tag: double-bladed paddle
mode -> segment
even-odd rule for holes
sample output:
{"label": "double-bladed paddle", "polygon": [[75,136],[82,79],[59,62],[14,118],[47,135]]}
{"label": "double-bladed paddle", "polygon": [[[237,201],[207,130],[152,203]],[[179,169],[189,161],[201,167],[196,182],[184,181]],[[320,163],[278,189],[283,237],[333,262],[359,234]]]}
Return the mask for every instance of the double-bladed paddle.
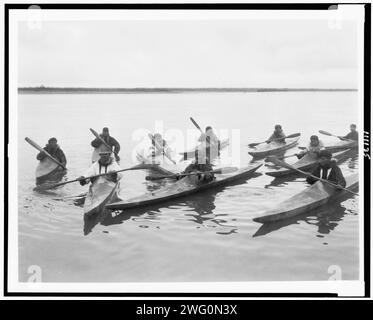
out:
{"label": "double-bladed paddle", "polygon": [[296,134],[293,134],[286,136],[282,138],[279,138],[268,140],[261,142],[256,143],[252,143],[248,145],[251,149],[252,148],[260,144],[268,142],[272,142],[273,141],[285,139],[298,137],[302,134],[299,133],[294,133]]}
{"label": "double-bladed paddle", "polygon": [[347,141],[354,141],[340,136],[338,136],[323,130],[319,130],[319,134],[320,133],[324,135],[336,137],[340,139],[340,140]]}
{"label": "double-bladed paddle", "polygon": [[143,168],[142,167],[142,165],[140,164],[133,167],[128,168],[109,172],[82,178],[80,177],[73,180],[71,180],[59,183],[53,184],[46,184],[38,186],[33,190],[39,191],[42,191],[51,189],[67,184],[80,181],[103,176],[121,172],[139,169]]}
{"label": "double-bladed paddle", "polygon": [[[90,130],[94,136],[98,139],[107,147],[111,150],[112,150],[112,147],[97,133],[94,129],[90,128]],[[118,154],[116,153],[114,153],[116,157],[117,161],[119,161],[120,160]]]}
{"label": "double-bladed paddle", "polygon": [[337,185],[325,179],[323,179],[319,177],[317,177],[311,174],[298,169],[291,165],[281,160],[274,156],[270,156],[269,158],[271,158],[271,162],[275,163],[275,164],[286,168],[292,170],[296,171],[302,174],[313,178],[317,180],[321,181],[334,187],[348,192],[355,195],[359,195],[359,194],[343,187],[339,185]]}
{"label": "double-bladed paddle", "polygon": [[168,178],[175,178],[201,174],[207,173],[222,174],[232,173],[238,170],[238,168],[236,167],[226,167],[218,169],[217,169],[210,171],[204,171],[206,172],[199,171],[187,173],[180,173],[172,175],[156,176],[146,176],[146,180],[158,180]]}
{"label": "double-bladed paddle", "polygon": [[25,139],[28,143],[39,151],[44,153],[47,157],[61,167],[65,170],[66,170],[66,167],[56,159],[52,156],[45,150],[38,145],[37,143],[30,139],[31,138],[26,137]]}
{"label": "double-bladed paddle", "polygon": [[160,145],[153,135],[149,133],[148,136],[153,143],[156,147],[157,149],[162,150],[163,150],[163,154],[174,164],[176,164],[176,160],[175,162],[165,151],[163,147],[163,146]]}

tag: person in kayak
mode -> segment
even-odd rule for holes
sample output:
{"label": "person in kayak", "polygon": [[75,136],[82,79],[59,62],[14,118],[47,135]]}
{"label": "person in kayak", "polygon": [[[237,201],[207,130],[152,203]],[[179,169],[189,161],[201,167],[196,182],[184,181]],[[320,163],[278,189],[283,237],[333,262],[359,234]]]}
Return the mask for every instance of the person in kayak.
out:
{"label": "person in kayak", "polygon": [[[57,160],[66,167],[66,162],[67,164],[66,158],[64,153],[60,147],[57,143],[57,138],[53,137],[48,140],[48,143],[43,149],[48,152],[51,156]],[[40,161],[44,160],[47,157],[45,152],[42,151],[37,154],[36,158]]]}
{"label": "person in kayak", "polygon": [[357,127],[355,124],[351,124],[350,127],[350,131],[347,135],[343,136],[338,136],[341,140],[350,139],[348,140],[358,141],[358,133],[356,129]]}
{"label": "person in kayak", "polygon": [[284,143],[285,145],[285,138],[286,136],[282,129],[282,126],[278,124],[276,126],[275,124],[275,129],[273,133],[266,142],[269,143],[273,140],[274,140],[279,143]]}
{"label": "person in kayak", "polygon": [[79,182],[82,186],[90,182],[88,181],[90,180],[92,184],[98,178],[92,178],[88,180],[87,176],[88,177],[105,173],[111,173],[107,175],[106,174],[105,178],[111,181],[116,182],[121,179],[122,175],[114,171],[122,170],[118,164],[114,159],[111,151],[103,151],[99,153],[100,159],[91,165],[91,166],[87,171],[84,176],[79,177]]}
{"label": "person in kayak", "polygon": [[[332,153],[327,150],[321,150],[319,154],[319,162],[317,166],[311,174],[315,176],[329,181],[333,183],[342,187],[346,187],[346,182],[341,170],[337,164],[335,159],[332,159]],[[310,176],[306,178],[308,183],[312,184],[318,181],[318,180]]]}
{"label": "person in kayak", "polygon": [[205,133],[201,133],[200,138],[199,136],[198,141],[202,143],[206,143],[206,153],[211,159],[211,154],[213,151],[214,153],[217,148],[217,156],[220,156],[220,146],[221,142],[220,141],[213,130],[211,126],[207,126],[205,129]]}
{"label": "person in kayak", "polygon": [[[91,146],[95,148],[100,148],[100,151],[113,151],[115,156],[116,161],[117,161],[121,160],[118,154],[120,150],[120,145],[116,139],[109,134],[109,129],[106,127],[104,127],[100,136],[101,139],[98,138],[95,139],[91,142]],[[100,140],[104,140],[110,147],[110,149]]]}
{"label": "person in kayak", "polygon": [[[156,133],[155,135],[154,133],[154,140],[152,141],[151,152],[152,156],[155,157],[161,155],[167,154],[167,155],[171,156],[171,149],[160,133]],[[158,147],[161,146],[162,148]]]}
{"label": "person in kayak", "polygon": [[[196,149],[195,155],[195,159],[192,163],[188,165],[182,173],[184,174],[194,172],[200,172],[200,174],[198,174],[198,178],[200,181],[209,182],[215,179],[215,175],[211,172],[213,169],[208,157],[200,155]],[[183,176],[177,178],[177,180],[181,178],[183,178]]]}
{"label": "person in kayak", "polygon": [[310,141],[306,149],[297,154],[298,159],[302,158],[305,154],[310,153],[314,153],[319,154],[320,151],[325,149],[324,143],[321,141],[317,135],[313,135],[310,137]]}

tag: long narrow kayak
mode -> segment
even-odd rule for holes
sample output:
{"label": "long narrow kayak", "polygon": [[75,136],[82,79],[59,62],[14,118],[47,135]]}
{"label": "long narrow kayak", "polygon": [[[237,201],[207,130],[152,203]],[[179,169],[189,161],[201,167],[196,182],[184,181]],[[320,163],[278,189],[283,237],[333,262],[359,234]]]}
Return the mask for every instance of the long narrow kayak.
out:
{"label": "long narrow kayak", "polygon": [[[201,149],[205,148],[206,143],[204,142],[193,148],[184,152],[178,153],[183,156],[184,160],[190,159],[194,159],[195,157],[195,150],[197,149]],[[221,141],[220,146],[220,151],[226,148],[229,144],[229,139],[224,139],[226,140]],[[217,147],[211,150],[211,158],[215,158],[218,156],[218,152]]]}
{"label": "long narrow kayak", "polygon": [[[294,217],[303,213],[305,213],[312,209],[316,208],[330,201],[335,200],[338,196],[349,194],[349,193],[343,190],[339,190],[325,183],[318,181],[303,191],[277,205],[274,209],[264,212],[263,215],[253,219],[256,222],[263,223],[267,223],[286,219]],[[346,183],[346,188],[352,191],[358,188],[359,177],[358,172],[349,176],[345,177]]]}
{"label": "long narrow kayak", "polygon": [[257,147],[252,148],[251,147],[249,152],[248,153],[252,156],[257,158],[280,153],[295,146],[298,143],[299,137],[295,137],[297,138],[293,138],[285,139],[285,143],[281,143],[274,141],[267,143],[262,144]]}
{"label": "long narrow kayak", "polygon": [[357,148],[358,146],[358,141],[340,141],[338,142],[337,142],[332,145],[327,146],[324,148],[330,151],[330,152],[334,152],[346,149],[353,148]]}
{"label": "long narrow kayak", "polygon": [[216,174],[216,178],[210,182],[200,182],[197,175],[193,175],[187,176],[179,180],[174,183],[156,191],[124,201],[115,202],[105,206],[107,208],[113,210],[122,210],[130,208],[152,205],[173,199],[186,196],[200,191],[228,185],[228,184],[241,179],[248,180],[261,165],[254,165],[244,168],[233,174]]}
{"label": "long narrow kayak", "polygon": [[89,191],[84,203],[84,214],[89,216],[102,211],[105,207],[106,204],[110,203],[110,201],[117,199],[117,194],[119,186],[119,182],[110,181],[104,177],[98,177],[90,187]]}
{"label": "long narrow kayak", "polygon": [[[292,165],[292,166],[303,171],[311,172],[313,168],[317,165],[318,161],[318,157],[316,153],[309,153],[305,155],[300,159]],[[267,172],[264,174],[275,177],[280,177],[292,174],[300,175],[293,170],[284,168],[280,168],[282,169]],[[341,151],[333,154],[333,158],[337,159],[337,163],[341,163],[347,159],[353,154],[353,150],[349,149],[350,150]]]}
{"label": "long narrow kayak", "polygon": [[48,182],[56,182],[60,181],[67,171],[63,169],[57,164],[53,161],[47,157],[42,160],[39,163],[36,169],[36,185],[39,185]]}

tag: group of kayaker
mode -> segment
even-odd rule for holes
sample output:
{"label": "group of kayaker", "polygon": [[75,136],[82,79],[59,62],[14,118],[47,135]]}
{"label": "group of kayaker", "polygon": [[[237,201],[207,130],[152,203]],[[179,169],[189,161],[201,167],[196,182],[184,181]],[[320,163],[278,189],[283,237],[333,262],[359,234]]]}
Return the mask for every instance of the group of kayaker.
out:
{"label": "group of kayaker", "polygon": [[[121,169],[118,163],[120,159],[119,155],[120,149],[120,144],[114,137],[110,136],[108,127],[104,127],[101,134],[97,134],[91,145],[99,153],[99,159],[92,164],[84,175],[79,178],[80,185],[84,185],[89,182],[89,177],[105,173],[112,173],[107,175],[107,179],[116,182],[121,178],[121,174],[115,172]],[[325,149],[324,144],[317,135],[312,135],[308,145],[304,150],[297,154],[298,159],[309,153],[317,154],[319,159],[318,164],[312,173],[316,177],[325,179],[343,187],[347,184],[341,171],[336,162],[332,157],[332,153]],[[198,171],[200,180],[207,182],[214,180],[214,175],[211,160],[212,149],[220,151],[220,141],[214,132],[211,126],[207,126],[204,132],[202,132],[198,140],[203,145],[203,149],[195,149],[195,160],[189,165],[185,169],[181,174],[185,174]],[[41,151],[37,156],[37,160],[42,161],[46,156],[46,152],[65,166],[66,166],[66,158],[62,150],[57,143],[57,139],[53,137],[49,139],[47,144],[44,149],[47,152]],[[171,155],[171,149],[163,138],[161,134],[157,133],[152,136],[152,145],[150,148],[150,152],[153,157],[161,155]],[[266,142],[269,143],[273,141],[280,143],[285,143],[286,136],[281,125],[277,124],[273,133]],[[355,124],[351,124],[349,133],[344,136],[337,136],[342,140],[349,140],[358,141],[358,134]],[[307,181],[312,184],[318,180],[308,176]],[[92,184],[95,179],[91,179]]]}

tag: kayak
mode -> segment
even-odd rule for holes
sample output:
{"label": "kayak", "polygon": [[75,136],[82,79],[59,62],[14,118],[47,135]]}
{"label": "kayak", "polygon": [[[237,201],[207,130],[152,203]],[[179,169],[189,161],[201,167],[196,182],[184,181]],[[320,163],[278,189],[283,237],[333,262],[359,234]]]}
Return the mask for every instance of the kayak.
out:
{"label": "kayak", "polygon": [[[183,156],[184,160],[190,159],[194,159],[195,157],[195,150],[198,149],[203,150],[205,147],[206,149],[206,143],[204,142],[200,144],[192,149],[191,150],[179,153],[179,154]],[[222,150],[226,148],[229,144],[229,139],[224,139],[226,140],[221,141],[220,146],[220,150]],[[215,153],[211,154],[211,159],[213,159],[217,157],[218,156],[217,147],[216,147],[211,150]]]}
{"label": "kayak", "polygon": [[248,153],[252,156],[257,158],[258,157],[264,157],[266,156],[280,153],[295,146],[298,143],[299,137],[295,137],[297,138],[293,138],[285,139],[285,143],[281,143],[276,141],[273,141],[269,143],[265,143],[260,145],[257,147],[249,148],[250,150]]}
{"label": "kayak", "polygon": [[357,148],[358,146],[358,141],[354,141],[348,140],[350,141],[340,141],[331,145],[325,147],[325,149],[330,151],[331,152],[339,151],[342,150],[352,148]]}
{"label": "kayak", "polygon": [[36,169],[36,185],[40,185],[46,182],[59,182],[66,173],[66,170],[47,157],[42,160],[39,163]]}
{"label": "kayak", "polygon": [[123,201],[115,202],[105,206],[107,208],[113,210],[121,210],[138,207],[152,205],[167,201],[173,199],[187,196],[197,192],[218,187],[225,186],[237,180],[243,179],[248,180],[261,165],[254,165],[244,168],[243,168],[232,174],[215,174],[215,180],[208,182],[199,181],[199,180],[197,175],[189,175],[163,188],[150,193],[149,193]]}
{"label": "kayak", "polygon": [[[274,209],[264,212],[264,215],[258,217],[253,219],[255,222],[266,223],[287,219],[307,212],[312,209],[316,208],[330,201],[334,200],[339,196],[348,194],[349,193],[343,190],[338,190],[330,185],[320,181],[318,181],[303,191],[277,205]],[[359,175],[356,173],[345,177],[346,183],[346,189],[353,191],[358,188]]]}
{"label": "kayak", "polygon": [[[317,165],[318,161],[318,157],[316,153],[308,153],[292,165],[294,167],[297,169],[308,172],[311,172],[313,168]],[[278,169],[280,170],[266,172],[265,174],[274,177],[280,177],[292,174],[300,174],[293,170],[285,168]],[[337,159],[337,163],[341,163],[347,159],[352,155],[353,150],[349,149],[350,150],[341,151],[333,154],[333,158]]]}
{"label": "kayak", "polygon": [[117,199],[117,194],[119,186],[119,182],[114,182],[109,180],[104,177],[98,177],[90,187],[86,198],[84,204],[84,215],[90,216],[96,213],[100,212],[104,209],[106,204],[110,203],[110,201]]}

